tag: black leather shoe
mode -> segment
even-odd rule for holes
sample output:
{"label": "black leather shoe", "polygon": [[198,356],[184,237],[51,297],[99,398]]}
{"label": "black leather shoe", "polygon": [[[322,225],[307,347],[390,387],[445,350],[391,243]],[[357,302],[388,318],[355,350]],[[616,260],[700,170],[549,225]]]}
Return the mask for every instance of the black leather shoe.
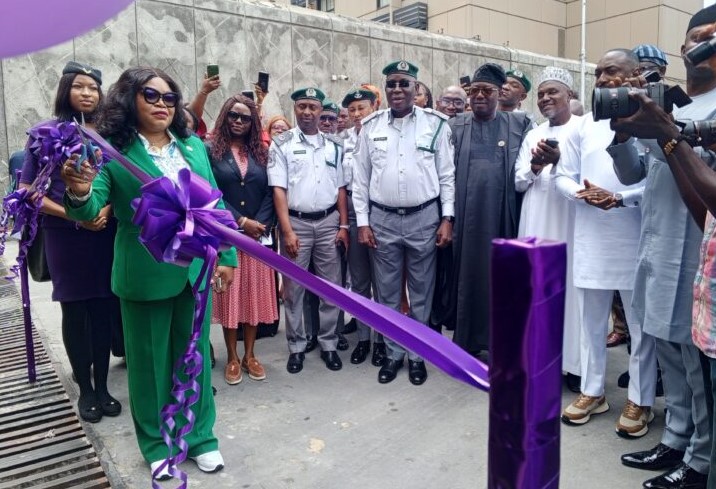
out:
{"label": "black leather shoe", "polygon": [[702,474],[698,472],[683,462],[674,469],[659,476],[648,480],[643,483],[643,487],[649,489],[706,489],[707,485],[708,475]]}
{"label": "black leather shoe", "polygon": [[345,334],[349,334],[353,333],[357,331],[357,323],[355,318],[352,318],[349,322],[345,324],[342,333]]}
{"label": "black leather shoe", "polygon": [[338,340],[337,345],[337,349],[341,351],[345,351],[349,349],[349,343],[342,333],[337,333]]}
{"label": "black leather shoe", "polygon": [[635,468],[647,470],[661,470],[674,468],[681,463],[685,452],[668,447],[660,442],[657,446],[650,450],[625,454],[621,456],[621,460],[624,465]]}
{"label": "black leather shoe", "polygon": [[321,351],[321,358],[324,362],[326,366],[329,370],[336,371],[341,370],[342,366],[342,362],[336,351]]}
{"label": "black leather shoe", "polygon": [[410,382],[414,385],[421,385],[426,381],[427,377],[427,372],[423,361],[409,361],[409,378]]}
{"label": "black leather shoe", "polygon": [[575,375],[568,372],[565,377],[565,382],[568,389],[572,392],[577,393],[581,393],[581,376]]}
{"label": "black leather shoe", "polygon": [[378,367],[382,367],[385,359],[387,355],[386,352],[386,348],[385,343],[373,343],[373,352],[371,360],[372,365]]}
{"label": "black leather shoe", "polygon": [[361,364],[366,360],[368,355],[370,351],[370,347],[371,343],[368,339],[364,341],[359,341],[352,353],[349,361],[353,364]]}
{"label": "black leather shoe", "polygon": [[385,358],[382,366],[379,371],[378,378],[379,383],[383,384],[388,383],[392,381],[396,378],[398,371],[403,367],[404,361],[400,360],[401,361]]}
{"label": "black leather shoe", "polygon": [[318,342],[317,337],[313,336],[307,336],[307,344],[305,350],[306,353],[310,352],[314,350],[315,350],[318,345]]}
{"label": "black leather shoe", "polygon": [[618,377],[618,381],[617,383],[619,388],[628,388],[630,380],[630,376],[629,371],[625,371]]}
{"label": "black leather shoe", "polygon": [[290,353],[287,364],[287,371],[292,374],[299,373],[303,369],[304,353]]}

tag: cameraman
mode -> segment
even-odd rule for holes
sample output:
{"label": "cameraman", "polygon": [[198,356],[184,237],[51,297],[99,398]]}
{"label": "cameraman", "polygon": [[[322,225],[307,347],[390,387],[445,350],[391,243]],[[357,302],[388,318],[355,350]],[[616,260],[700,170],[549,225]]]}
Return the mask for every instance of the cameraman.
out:
{"label": "cameraman", "polygon": [[[670,468],[667,472],[644,483],[647,488],[705,487],[710,467],[714,467],[710,420],[712,416],[711,381],[716,373],[716,327],[712,326],[715,312],[712,305],[716,294],[716,269],[713,265],[716,234],[713,215],[716,210],[716,175],[709,166],[714,167],[714,154],[704,150],[692,150],[669,115],[642,92],[633,92],[629,95],[640,102],[640,110],[633,116],[612,121],[616,143],[608,149],[614,160],[615,171],[623,183],[632,183],[646,178],[642,213],[643,217],[633,306],[644,319],[646,332],[656,338],[658,360],[661,365],[667,411],[666,426],[660,444],[651,450],[623,455],[622,462],[628,466],[647,469]],[[687,71],[687,93],[694,100],[689,105],[673,110],[676,120],[712,119],[716,114],[716,55],[695,66],[683,54],[716,32],[716,5],[697,12],[691,19],[681,51]],[[708,488],[716,488],[716,470],[712,470]],[[702,236],[704,242],[700,261],[698,249]],[[638,143],[628,135],[642,138]],[[638,144],[645,149],[638,154]],[[706,234],[700,233],[706,225]]]}

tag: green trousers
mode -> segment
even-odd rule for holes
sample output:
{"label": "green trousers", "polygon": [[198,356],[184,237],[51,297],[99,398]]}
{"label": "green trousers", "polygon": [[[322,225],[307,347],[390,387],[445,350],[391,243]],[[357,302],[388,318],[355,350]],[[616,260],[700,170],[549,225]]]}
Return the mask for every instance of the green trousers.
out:
{"label": "green trousers", "polygon": [[[189,284],[177,297],[155,301],[132,301],[120,299],[124,329],[130,407],[134,423],[139,449],[148,463],[167,458],[168,449],[160,433],[160,412],[163,406],[171,400],[173,366],[186,349],[191,332],[195,302]],[[197,349],[203,357],[203,370],[197,380],[201,389],[200,398],[191,408],[195,416],[194,428],[185,438],[189,447],[188,456],[195,456],[218,449],[218,442],[212,431],[216,416],[215,406],[211,386],[211,376],[209,346],[209,337],[211,302],[211,294],[209,294],[209,302],[203,323],[202,332]],[[185,425],[186,421],[183,416],[177,416],[177,428]]]}

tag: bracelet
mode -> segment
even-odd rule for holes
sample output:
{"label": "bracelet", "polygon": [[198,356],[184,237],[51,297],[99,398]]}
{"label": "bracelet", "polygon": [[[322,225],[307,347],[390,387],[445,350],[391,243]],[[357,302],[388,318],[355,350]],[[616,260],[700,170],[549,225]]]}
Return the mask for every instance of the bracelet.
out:
{"label": "bracelet", "polygon": [[681,141],[685,141],[687,137],[680,135],[675,138],[671,139],[662,146],[662,149],[665,155],[668,156],[674,151],[676,147]]}
{"label": "bracelet", "polygon": [[244,216],[245,217],[241,217],[239,221],[239,228],[242,230],[245,224],[248,219],[248,218]]}
{"label": "bracelet", "polygon": [[341,229],[345,229],[348,230],[350,229],[350,225],[346,224],[343,224],[339,225],[340,230]]}

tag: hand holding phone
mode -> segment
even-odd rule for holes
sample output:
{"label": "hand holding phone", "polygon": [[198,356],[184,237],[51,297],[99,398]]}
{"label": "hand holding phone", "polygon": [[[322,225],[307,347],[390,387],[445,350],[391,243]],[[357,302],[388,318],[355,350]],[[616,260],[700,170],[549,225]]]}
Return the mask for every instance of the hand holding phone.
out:
{"label": "hand holding phone", "polygon": [[265,94],[269,93],[269,74],[265,72],[259,72],[258,75],[258,79],[257,84],[264,93]]}
{"label": "hand holding phone", "polygon": [[207,77],[210,78],[214,77],[219,75],[219,66],[216,64],[209,64],[206,69]]}

